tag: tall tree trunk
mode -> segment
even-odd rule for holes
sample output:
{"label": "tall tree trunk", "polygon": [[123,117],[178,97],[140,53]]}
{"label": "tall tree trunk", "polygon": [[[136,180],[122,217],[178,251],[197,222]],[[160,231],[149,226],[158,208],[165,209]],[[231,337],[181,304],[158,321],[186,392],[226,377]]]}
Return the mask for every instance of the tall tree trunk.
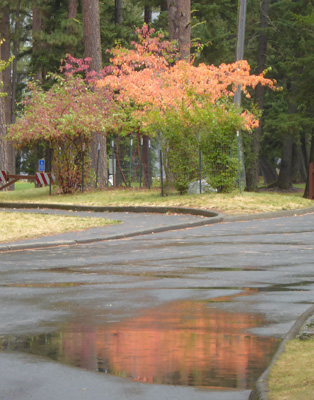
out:
{"label": "tall tree trunk", "polygon": [[[148,156],[149,148],[148,143],[149,145],[149,137],[143,134],[142,158],[143,172],[143,187],[148,189],[149,185],[149,160]],[[150,6],[146,5],[145,4],[144,11],[144,21],[148,26],[152,21],[152,10]]]}
{"label": "tall tree trunk", "polygon": [[309,165],[310,163],[314,163],[314,134],[313,132],[311,139],[311,145],[309,154],[309,158],[307,168],[307,178],[305,190],[303,196],[304,198],[308,198],[309,194]]}
{"label": "tall tree trunk", "polygon": [[[68,7],[68,22],[67,31],[69,35],[75,35],[76,30],[75,27],[76,22],[74,20],[77,16],[78,0],[69,0]],[[68,44],[67,48],[66,50],[68,54],[74,55],[75,48],[74,44]]]}
{"label": "tall tree trunk", "polygon": [[[283,134],[282,154],[281,161],[281,165],[278,180],[278,187],[281,189],[287,189],[291,188],[292,184],[292,160],[294,137],[292,127],[285,132]],[[291,102],[290,102],[288,106],[288,114],[292,115],[297,112],[297,105]],[[288,84],[289,89],[293,94],[294,89],[294,85]]]}
{"label": "tall tree trunk", "polygon": [[[259,127],[254,130],[251,143],[251,148],[250,150],[254,157],[251,163],[247,166],[246,173],[246,190],[253,191],[257,189],[258,181],[258,169],[260,146],[262,131],[262,117],[259,118]],[[265,68],[266,62],[267,43],[268,41],[266,30],[268,25],[269,13],[269,0],[260,0],[260,31],[258,44],[257,61],[257,66],[256,73],[258,74],[262,73]],[[255,100],[259,110],[262,111],[264,104],[264,86],[258,84],[255,90]]]}
{"label": "tall tree trunk", "polygon": [[287,189],[291,188],[292,184],[291,171],[292,173],[292,162],[293,140],[293,136],[289,133],[288,133],[283,136],[282,154],[280,171],[278,179],[278,187],[281,189]]}
{"label": "tall tree trunk", "polygon": [[292,182],[295,183],[300,183],[305,182],[307,177],[304,156],[302,152],[301,143],[299,142],[294,141],[293,145],[292,160]]}
{"label": "tall tree trunk", "polygon": [[[7,142],[3,140],[3,136],[4,137],[6,133],[5,122],[5,102],[3,97],[0,97],[0,170],[8,171],[8,159]],[[0,72],[0,79],[2,82],[2,72]]]}
{"label": "tall tree trunk", "polygon": [[264,184],[266,185],[270,185],[278,181],[278,176],[276,170],[269,161],[265,157],[261,156],[260,159],[260,165],[262,173],[264,180]]}
{"label": "tall tree trunk", "polygon": [[[90,69],[93,71],[99,72],[102,66],[101,40],[100,29],[99,4],[99,0],[82,0],[83,27],[84,49],[85,57],[90,57],[91,59]],[[98,172],[97,180],[101,188],[108,184],[107,163],[106,137],[99,133],[94,133],[90,151],[92,168],[96,175]]]}
{"label": "tall tree trunk", "polygon": [[[3,140],[3,136],[4,137],[6,133],[6,129],[5,127],[6,123],[5,118],[5,98],[0,96],[0,170],[4,170],[6,171],[8,167],[7,156],[7,142]],[[2,84],[3,80],[3,75],[1,69],[0,71],[0,81]],[[2,47],[1,45],[0,48],[0,58],[1,60]]]}
{"label": "tall tree trunk", "polygon": [[115,0],[115,24],[117,25],[121,25],[122,23],[123,14],[122,13],[122,0]]}
{"label": "tall tree trunk", "polygon": [[[33,48],[33,56],[36,57],[36,53],[40,50],[40,44],[38,39],[38,35],[42,29],[42,21],[40,11],[37,7],[37,5],[35,1],[33,3],[32,15],[33,14],[32,22],[32,26]],[[39,66],[35,74],[35,80],[39,82],[40,83],[42,83],[43,75],[42,67],[40,66]]]}
{"label": "tall tree trunk", "polygon": [[[7,172],[11,172],[10,170],[10,166],[9,147],[8,142],[3,139],[6,134],[6,126],[5,97],[1,96],[0,97],[0,170],[3,170]],[[0,82],[3,82],[3,74],[1,70],[0,71]],[[0,46],[0,58],[1,60],[2,50],[2,46]],[[3,92],[3,87],[1,91]]]}
{"label": "tall tree trunk", "polygon": [[69,0],[68,5],[68,19],[75,19],[77,15],[78,0]]}
{"label": "tall tree trunk", "polygon": [[150,24],[152,21],[152,9],[149,5],[145,5],[144,10],[144,21],[146,24]]}
{"label": "tall tree trunk", "polygon": [[[2,10],[0,10],[1,14],[0,21],[0,33],[1,37],[6,41],[2,44],[1,55],[1,60],[8,61],[10,57],[10,10],[9,6],[5,6]],[[5,118],[6,124],[10,124],[12,120],[12,114],[11,91],[11,65],[4,69],[3,74],[3,91],[8,94],[5,98]]]}
{"label": "tall tree trunk", "polygon": [[14,58],[12,64],[12,97],[11,101],[12,119],[12,123],[14,123],[16,118],[15,117],[15,109],[16,97],[17,75],[17,60],[19,51],[20,31],[20,0],[18,0],[15,15],[15,26],[14,31],[13,50],[13,54]]}
{"label": "tall tree trunk", "polygon": [[165,12],[168,11],[167,4],[167,0],[160,0],[160,10],[161,12]]}
{"label": "tall tree trunk", "polygon": [[190,49],[191,27],[190,21],[191,17],[191,0],[167,0],[168,11],[169,31],[169,40],[177,40],[179,49],[180,58],[188,60],[190,56]]}
{"label": "tall tree trunk", "polygon": [[101,42],[100,29],[99,6],[99,0],[82,0],[83,27],[84,51],[85,57],[91,57],[91,62],[90,66],[91,70],[99,72],[101,68],[102,64]]}
{"label": "tall tree trunk", "polygon": [[[12,120],[11,78],[11,64],[3,70],[1,77],[1,81],[3,81],[3,85],[2,92],[7,93],[6,97],[1,97],[0,114],[0,139],[6,134],[6,125],[11,124]],[[10,57],[10,9],[9,4],[0,9],[0,36],[6,41],[2,44],[1,49],[0,58],[4,61],[8,61]],[[0,150],[2,161],[0,161],[3,169],[12,174],[15,172],[15,152],[13,146],[9,143],[1,139],[1,150]],[[13,190],[14,188],[10,186],[9,190]]]}

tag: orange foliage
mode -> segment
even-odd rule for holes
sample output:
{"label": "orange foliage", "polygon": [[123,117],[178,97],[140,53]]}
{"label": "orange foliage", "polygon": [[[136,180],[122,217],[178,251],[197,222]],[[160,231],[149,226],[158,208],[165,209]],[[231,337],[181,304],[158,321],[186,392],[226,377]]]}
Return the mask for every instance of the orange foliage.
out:
{"label": "orange foliage", "polygon": [[[218,67],[202,64],[193,67],[192,62],[181,60],[171,65],[158,49],[160,42],[158,38],[153,42],[146,30],[140,44],[136,44],[134,50],[129,50],[117,48],[112,51],[113,57],[111,61],[116,68],[113,73],[98,82],[99,87],[110,87],[116,91],[118,101],[125,102],[132,102],[139,106],[141,110],[157,109],[162,112],[169,108],[179,108],[183,103],[187,108],[195,106],[201,107],[205,100],[214,104],[221,98],[232,98],[239,86],[246,96],[250,97],[246,88],[250,87],[254,89],[258,84],[266,85],[274,89],[274,82],[262,75],[250,75],[250,67],[247,61],[243,60],[230,64],[222,64]],[[258,122],[247,112],[243,114],[244,124],[247,129],[255,127]]]}

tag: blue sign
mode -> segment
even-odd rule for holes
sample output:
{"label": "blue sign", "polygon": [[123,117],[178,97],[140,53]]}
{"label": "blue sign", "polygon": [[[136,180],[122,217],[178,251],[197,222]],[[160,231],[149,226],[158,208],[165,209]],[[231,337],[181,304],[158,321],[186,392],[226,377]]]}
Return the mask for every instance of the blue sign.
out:
{"label": "blue sign", "polygon": [[39,161],[38,159],[38,171],[40,172],[44,172],[45,170],[45,161],[44,159],[40,159]]}

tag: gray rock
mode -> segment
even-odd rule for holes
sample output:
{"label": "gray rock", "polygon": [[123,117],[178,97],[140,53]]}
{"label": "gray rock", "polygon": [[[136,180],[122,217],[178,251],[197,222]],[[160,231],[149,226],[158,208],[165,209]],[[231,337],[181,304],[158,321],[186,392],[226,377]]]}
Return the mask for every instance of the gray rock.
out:
{"label": "gray rock", "polygon": [[[188,194],[200,194],[200,185],[199,180],[197,181],[191,182],[188,187]],[[204,179],[202,179],[201,182],[201,191],[202,193],[206,193],[217,192],[217,189],[215,189]]]}

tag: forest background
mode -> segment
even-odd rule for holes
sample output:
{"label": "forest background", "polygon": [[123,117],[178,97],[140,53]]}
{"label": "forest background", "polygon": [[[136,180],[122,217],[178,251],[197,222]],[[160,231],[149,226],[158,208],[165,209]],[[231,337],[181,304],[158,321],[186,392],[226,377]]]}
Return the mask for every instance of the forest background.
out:
{"label": "forest background", "polygon": [[[15,162],[15,151],[11,145],[1,139],[6,133],[6,126],[14,122],[19,112],[19,105],[30,75],[36,78],[44,88],[49,86],[46,76],[50,72],[59,72],[60,61],[69,53],[77,57],[92,57],[91,68],[96,71],[109,62],[108,48],[114,47],[117,42],[127,48],[135,37],[135,29],[147,22],[157,30],[162,29],[170,39],[178,39],[181,52],[187,42],[191,43],[191,52],[195,50],[193,43],[199,43],[196,62],[216,65],[234,62],[237,32],[238,0],[193,1],[183,0],[170,1],[160,0],[143,1],[129,0],[102,1],[72,0],[65,1],[51,0],[0,0],[0,35],[6,40],[1,47],[1,60],[8,61],[13,54],[14,60],[2,71],[3,91],[9,95],[1,99],[0,112],[0,158],[1,168],[12,172],[20,167]],[[313,73],[314,18],[312,2],[304,0],[299,1],[283,0],[247,0],[247,10],[244,58],[248,60],[254,73],[258,74],[267,70],[267,78],[274,79],[282,90],[274,92],[257,85],[253,95],[256,106],[261,112],[259,127],[251,134],[243,136],[248,191],[256,190],[259,176],[263,176],[265,185],[273,184],[282,189],[290,189],[293,183],[308,181],[308,164],[314,160],[313,109]],[[171,8],[174,4],[185,12],[180,14],[188,15],[188,21],[180,21]],[[180,22],[190,29],[183,29],[186,35],[176,36],[176,27]],[[38,149],[37,159],[43,156]]]}

